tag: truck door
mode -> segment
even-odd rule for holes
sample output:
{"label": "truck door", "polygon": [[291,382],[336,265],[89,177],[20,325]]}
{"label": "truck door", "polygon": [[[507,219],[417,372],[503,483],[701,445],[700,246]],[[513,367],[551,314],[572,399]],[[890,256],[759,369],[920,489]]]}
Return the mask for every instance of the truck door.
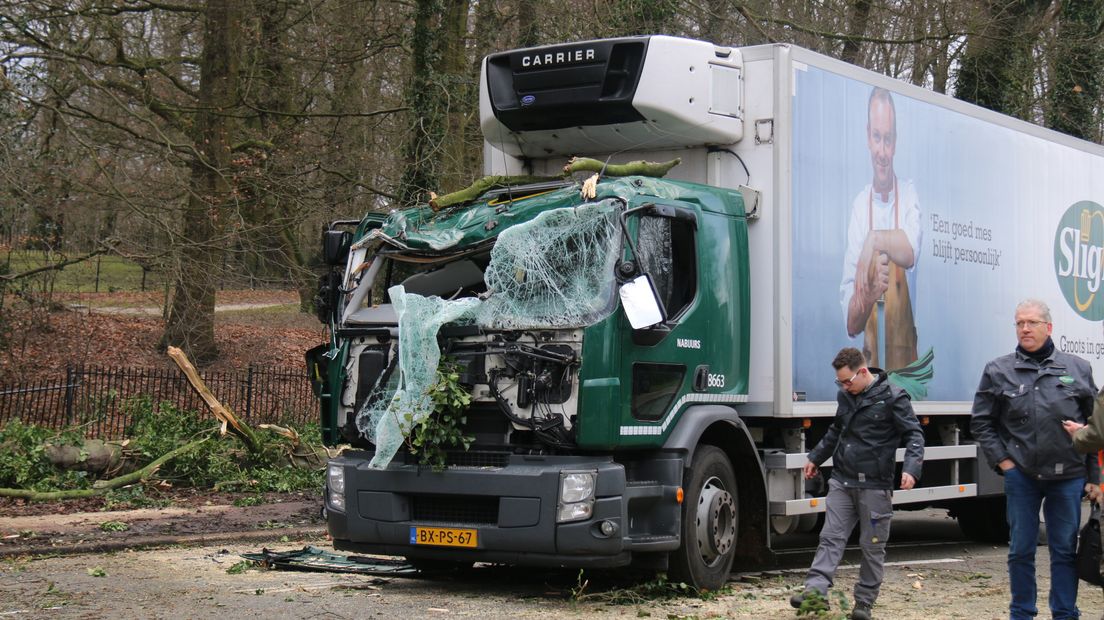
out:
{"label": "truck door", "polygon": [[665,311],[665,321],[647,329],[633,330],[626,319],[622,333],[622,386],[626,386],[620,409],[620,433],[622,444],[657,444],[673,420],[677,401],[686,393],[721,381],[707,360],[713,338],[703,312],[701,293],[698,242],[701,213],[693,204],[656,201],[655,208],[642,210],[629,224],[629,233],[634,239],[638,271],[648,274]]}

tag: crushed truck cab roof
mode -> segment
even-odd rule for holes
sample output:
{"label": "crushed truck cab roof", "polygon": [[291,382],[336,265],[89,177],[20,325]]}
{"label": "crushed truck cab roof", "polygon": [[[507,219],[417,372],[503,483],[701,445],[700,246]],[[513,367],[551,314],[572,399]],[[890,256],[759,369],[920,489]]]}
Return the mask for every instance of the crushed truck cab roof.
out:
{"label": "crushed truck cab roof", "polygon": [[[392,212],[382,226],[371,231],[356,245],[364,245],[375,238],[398,250],[406,260],[431,260],[435,257],[447,257],[489,245],[506,229],[530,221],[548,209],[576,206],[585,202],[580,192],[580,184],[570,183],[558,188],[533,190],[533,185],[488,193],[474,202],[438,211],[427,205]],[[598,183],[595,201],[612,198],[621,199],[624,203],[637,202],[636,197],[652,197],[700,204],[703,210],[744,216],[743,202],[737,191],[678,181],[638,176],[604,179]]]}

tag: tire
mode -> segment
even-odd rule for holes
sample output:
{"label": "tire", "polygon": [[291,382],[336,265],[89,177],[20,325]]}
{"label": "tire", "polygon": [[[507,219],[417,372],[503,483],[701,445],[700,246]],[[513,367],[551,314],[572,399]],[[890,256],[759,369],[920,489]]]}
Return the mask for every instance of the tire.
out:
{"label": "tire", "polygon": [[682,582],[702,590],[718,590],[726,583],[733,563],[738,530],[738,505],[736,481],[732,465],[723,451],[715,446],[701,445],[697,449],[683,485],[684,497],[680,529],[681,547],[670,554],[668,576],[672,582]]}
{"label": "tire", "polygon": [[1007,520],[1006,501],[1004,497],[987,497],[962,501],[953,510],[960,529],[965,536],[977,542],[997,544],[1007,544],[1010,539],[1010,532]]}

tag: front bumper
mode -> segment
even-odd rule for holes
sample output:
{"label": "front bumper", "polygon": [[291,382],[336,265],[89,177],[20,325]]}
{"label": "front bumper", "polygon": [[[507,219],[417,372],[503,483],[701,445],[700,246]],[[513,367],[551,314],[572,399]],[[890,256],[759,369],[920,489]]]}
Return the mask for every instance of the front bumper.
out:
{"label": "front bumper", "polygon": [[[345,474],[345,512],[328,507],[328,527],[337,550],[464,562],[483,562],[566,567],[612,567],[627,565],[631,559],[626,536],[625,469],[607,457],[511,456],[504,467],[453,467],[441,472],[395,462],[382,471],[367,468],[371,454],[350,452],[330,462],[343,466]],[[591,517],[585,520],[556,524],[561,471],[597,471],[595,500]],[[420,526],[474,529],[479,543],[475,549],[411,544],[411,528]]]}

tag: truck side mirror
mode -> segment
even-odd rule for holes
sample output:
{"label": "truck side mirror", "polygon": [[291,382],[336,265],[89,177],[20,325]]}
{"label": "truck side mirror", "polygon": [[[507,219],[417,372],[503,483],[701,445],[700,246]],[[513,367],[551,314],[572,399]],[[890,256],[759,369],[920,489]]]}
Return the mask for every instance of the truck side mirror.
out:
{"label": "truck side mirror", "polygon": [[635,330],[650,327],[664,321],[662,305],[649,276],[644,274],[626,282],[620,286],[619,291],[621,302],[631,326]]}
{"label": "truck side mirror", "polygon": [[323,232],[323,257],[325,264],[333,266],[343,265],[346,261],[351,244],[352,238],[352,233],[345,230],[338,230],[330,229]]}

